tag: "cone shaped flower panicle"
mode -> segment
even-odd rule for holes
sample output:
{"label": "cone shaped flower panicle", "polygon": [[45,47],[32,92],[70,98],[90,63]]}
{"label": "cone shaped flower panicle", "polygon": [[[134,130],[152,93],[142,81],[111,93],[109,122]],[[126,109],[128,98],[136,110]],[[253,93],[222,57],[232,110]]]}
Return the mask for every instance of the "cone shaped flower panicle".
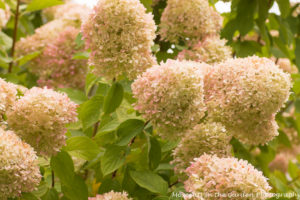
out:
{"label": "cone shaped flower panicle", "polygon": [[42,53],[37,59],[38,67],[32,69],[33,72],[39,76],[38,84],[41,86],[46,86],[49,88],[84,88],[85,81],[85,77],[87,72],[87,60],[74,60],[73,57],[76,53],[84,51],[84,46],[77,47],[75,40],[79,32],[79,30],[71,26],[68,26],[60,33],[56,39],[47,44]]}
{"label": "cone shaped flower panicle", "polygon": [[22,192],[31,192],[36,189],[41,179],[41,175],[40,173],[36,154],[32,147],[24,142],[16,135],[11,131],[6,131],[0,128],[0,178],[0,199],[5,200],[8,198],[12,198],[20,196]]}
{"label": "cone shaped flower panicle", "polygon": [[207,122],[196,125],[193,129],[186,132],[177,147],[174,149],[173,154],[174,159],[172,163],[175,167],[174,166],[175,173],[179,175],[182,180],[186,179],[184,173],[186,169],[194,159],[196,157],[198,157],[204,154],[209,154],[216,155],[220,157],[226,157],[231,155],[231,148],[230,141],[231,137],[222,124],[214,122]]}
{"label": "cone shaped flower panicle", "polygon": [[291,83],[290,75],[284,72],[272,61],[266,58],[253,57],[243,58],[231,59],[211,67],[209,72],[205,78],[205,101],[207,108],[209,117],[216,121],[221,122],[226,126],[227,130],[232,132],[233,135],[244,143],[255,144],[264,144],[271,140],[274,136],[278,135],[277,129],[277,125],[275,121],[275,115],[288,99],[290,93]]}
{"label": "cone shaped flower panicle", "polygon": [[125,192],[118,192],[110,191],[110,192],[102,194],[103,195],[98,195],[95,197],[89,197],[89,200],[132,200],[132,198],[129,198],[127,193]]}
{"label": "cone shaped flower panicle", "polygon": [[[187,168],[186,172],[189,178],[184,183],[186,191],[192,193],[190,197],[188,196],[185,198],[195,200],[199,198],[192,195],[203,195],[208,200],[222,199],[227,200],[234,199],[241,200],[245,199],[262,200],[269,198],[270,196],[269,192],[271,188],[263,174],[246,161],[230,157],[226,158],[220,158],[215,155],[209,155],[205,154],[200,157],[195,159],[189,168]],[[216,195],[225,195],[217,198]],[[248,198],[243,195],[249,195]]]}
{"label": "cone shaped flower panicle", "polygon": [[6,8],[0,8],[0,30],[4,27],[5,27],[10,18],[11,15],[10,10],[8,5],[4,4],[4,7]]}
{"label": "cone shaped flower panicle", "polygon": [[50,156],[56,154],[65,143],[66,124],[77,121],[76,104],[70,101],[70,99],[64,94],[56,92],[50,89],[43,89],[35,87],[25,92],[25,95],[18,100],[7,114],[7,120],[9,127],[13,129],[17,135],[18,135],[35,149],[39,155],[46,156]]}
{"label": "cone shaped flower panicle", "polygon": [[24,87],[7,82],[4,80],[0,78],[0,123],[3,119],[3,116],[7,110],[9,110],[13,105],[17,99],[18,97],[18,93],[24,93],[27,89]]}
{"label": "cone shaped flower panicle", "polygon": [[184,50],[179,53],[177,59],[182,60],[190,60],[200,62],[204,62],[210,64],[218,63],[226,60],[230,58],[231,58],[232,51],[231,47],[225,45],[227,41],[224,39],[220,39],[220,36],[209,36],[207,37],[206,37],[191,48],[191,50]]}
{"label": "cone shaped flower panicle", "polygon": [[160,65],[153,66],[136,79],[132,86],[133,96],[138,99],[135,105],[135,109],[142,113],[145,119],[150,120],[158,130],[158,132],[162,137],[175,139],[186,130],[194,126],[204,117],[206,109],[204,102],[204,72],[209,65],[188,61],[182,61],[168,60],[167,62]]}
{"label": "cone shaped flower panicle", "polygon": [[213,7],[209,6],[209,2],[206,0],[191,0],[187,1],[179,0],[167,0],[167,7],[165,8],[161,18],[160,30],[160,34],[162,39],[173,43],[178,43],[181,41],[185,41],[187,40],[192,43],[196,43],[200,40],[209,35],[214,35],[218,33],[221,29],[223,20],[219,13],[215,11]]}
{"label": "cone shaped flower panicle", "polygon": [[139,0],[100,0],[87,20],[82,27],[82,33],[87,45],[91,50],[89,64],[94,67],[93,71],[96,75],[103,76],[109,80],[115,78],[119,79],[125,76],[131,80],[135,79],[140,74],[157,62],[156,61],[151,52],[151,47],[154,43],[156,27],[152,14],[147,14],[145,7],[141,4]]}
{"label": "cone shaped flower panicle", "polygon": [[76,21],[80,21],[81,22],[86,19],[91,11],[92,10],[88,7],[84,5],[76,3],[71,2],[67,2],[67,3],[61,5],[49,7],[43,10],[43,15],[48,19],[46,20],[63,19]]}

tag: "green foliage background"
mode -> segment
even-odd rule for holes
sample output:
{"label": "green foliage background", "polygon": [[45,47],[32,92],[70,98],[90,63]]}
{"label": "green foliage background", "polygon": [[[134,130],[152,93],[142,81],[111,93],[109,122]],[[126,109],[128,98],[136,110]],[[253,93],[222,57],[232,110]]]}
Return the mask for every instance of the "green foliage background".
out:
{"label": "green foliage background", "polygon": [[[78,110],[79,122],[68,126],[67,144],[60,153],[48,160],[39,159],[43,179],[37,191],[23,195],[20,199],[33,200],[37,199],[48,200],[87,200],[88,196],[93,196],[97,193],[101,194],[112,190],[119,191],[127,191],[131,197],[138,199],[173,200],[182,199],[171,194],[175,192],[184,191],[183,184],[179,182],[173,171],[173,166],[168,163],[172,160],[171,152],[176,146],[178,142],[166,141],[157,136],[150,123],[144,121],[132,107],[133,100],[129,81],[108,82],[91,74],[87,74],[85,91],[69,89],[61,89],[61,91],[66,92],[72,100],[80,105]],[[299,4],[292,6],[288,0],[276,0],[279,6],[281,15],[268,12],[275,0],[232,0],[231,13],[224,13],[224,26],[221,35],[234,50],[234,55],[238,57],[245,57],[253,54],[266,57],[287,58],[300,69],[300,15],[292,16],[293,12]],[[291,96],[286,106],[277,116],[277,121],[280,126],[280,135],[266,146],[246,146],[233,139],[231,143],[235,157],[247,160],[264,173],[273,188],[272,192],[283,193],[294,192],[300,195],[300,156],[297,163],[289,162],[288,173],[277,171],[271,172],[268,166],[276,155],[278,146],[292,147],[294,141],[290,141],[284,130],[288,128],[295,129],[300,137],[300,74],[292,74],[294,85]],[[14,24],[14,16],[12,16],[6,27],[0,33],[0,76],[9,81],[23,85],[30,88],[36,85],[37,78],[28,71],[28,62],[36,55],[30,55],[18,58],[12,58],[11,53]],[[35,29],[45,23],[41,15],[41,10],[47,7],[63,3],[59,0],[33,0],[27,4],[20,4],[20,19],[17,34],[17,39],[34,33]],[[178,52],[186,48],[182,45],[173,45],[169,43],[160,41],[158,36],[153,50],[159,62],[171,58],[175,58]],[[141,0],[149,12],[153,12],[156,24],[159,24],[161,14],[166,6],[166,0],[162,0],[152,7],[152,0]],[[0,7],[7,3],[14,14],[16,10],[16,0],[0,0]],[[87,59],[88,54],[84,52],[73,59]],[[8,66],[14,60],[13,72],[8,74]],[[288,112],[295,109],[295,113],[291,116],[286,117],[283,113]],[[275,30],[279,32],[278,37],[270,32]],[[218,1],[210,0],[212,7]],[[170,48],[173,53],[168,53]],[[290,199],[281,197],[279,199]]]}

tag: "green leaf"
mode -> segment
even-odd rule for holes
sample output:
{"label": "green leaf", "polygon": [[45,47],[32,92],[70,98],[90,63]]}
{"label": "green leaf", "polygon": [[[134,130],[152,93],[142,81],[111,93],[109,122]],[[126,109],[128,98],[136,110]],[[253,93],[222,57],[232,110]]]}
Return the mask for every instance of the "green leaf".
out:
{"label": "green leaf", "polygon": [[101,133],[106,133],[114,131],[118,128],[120,124],[119,120],[115,119],[113,120],[112,120],[99,129],[98,133],[96,134]]}
{"label": "green leaf", "polygon": [[88,137],[84,136],[76,136],[78,137],[73,137],[68,139],[66,142],[67,144],[65,148],[64,146],[64,150],[71,152],[74,152],[82,157],[83,159],[90,160],[94,159],[100,152],[100,150],[95,141],[94,141]]}
{"label": "green leaf", "polygon": [[246,57],[254,55],[258,52],[261,52],[261,47],[257,42],[253,41],[244,41],[242,42],[237,42],[233,44],[233,46],[236,52],[237,57]]}
{"label": "green leaf", "polygon": [[112,145],[110,146],[109,146],[101,159],[101,170],[103,174],[103,176],[105,176],[113,172],[123,165],[125,161],[125,150],[127,150],[123,147]]}
{"label": "green leaf", "polygon": [[[31,193],[22,193],[22,197],[21,195],[20,200],[38,200],[38,198],[34,195]],[[42,200],[44,200],[43,198]]]}
{"label": "green leaf", "polygon": [[88,96],[89,93],[95,83],[99,80],[101,79],[97,77],[92,73],[88,73],[86,77],[85,90],[86,95]]}
{"label": "green leaf", "polygon": [[40,51],[36,51],[36,52],[31,53],[21,57],[16,60],[17,61],[18,61],[19,66],[21,66],[32,60],[37,57],[37,56],[41,54],[41,53]]}
{"label": "green leaf", "polygon": [[266,19],[268,18],[269,4],[269,0],[258,0],[258,4],[259,12],[258,10],[259,16],[258,21],[261,23],[265,23]]}
{"label": "green leaf", "polygon": [[48,190],[46,194],[41,197],[42,200],[59,200],[58,192],[53,188],[52,188]]}
{"label": "green leaf", "polygon": [[280,143],[281,143],[288,147],[291,147],[291,143],[288,137],[284,132],[280,131],[279,132],[278,139]]}
{"label": "green leaf", "polygon": [[298,177],[299,177],[300,173],[299,175],[299,170],[298,166],[294,163],[290,161],[289,160],[288,169],[289,174],[293,180],[294,179]]}
{"label": "green leaf", "polygon": [[141,3],[146,7],[147,11],[148,12],[152,12],[152,0],[141,0]]}
{"label": "green leaf", "polygon": [[300,72],[300,39],[298,38],[296,38],[296,46],[295,50],[296,62],[297,67]]}
{"label": "green leaf", "polygon": [[278,4],[280,10],[281,16],[281,17],[286,18],[289,14],[290,7],[290,3],[289,0],[276,0]]}
{"label": "green leaf", "polygon": [[99,195],[100,194],[103,194],[111,191],[112,190],[116,192],[121,192],[122,190],[120,183],[117,180],[109,178],[107,179],[105,179],[101,184],[98,190]]}
{"label": "green leaf", "polygon": [[82,104],[84,102],[88,100],[88,99],[82,91],[70,88],[59,88],[58,90],[63,92],[67,94],[70,99],[74,102],[78,104]]}
{"label": "green leaf", "polygon": [[64,2],[60,0],[33,0],[28,4],[27,9],[28,10],[26,11],[31,12],[44,9],[48,7],[54,6],[57,5],[64,4]]}
{"label": "green leaf", "polygon": [[162,194],[166,194],[168,189],[168,184],[163,178],[156,174],[152,172],[148,171],[130,171],[130,174],[134,181],[140,186],[154,193]]}
{"label": "green leaf", "polygon": [[154,200],[169,200],[169,197],[167,196],[160,196],[153,199]]}
{"label": "green leaf", "polygon": [[91,52],[87,52],[85,51],[83,52],[77,52],[77,53],[73,55],[72,59],[77,60],[85,60],[89,59],[90,53]]}
{"label": "green leaf", "polygon": [[150,169],[156,169],[158,166],[160,162],[161,158],[161,150],[160,143],[154,137],[150,137],[149,145],[148,147],[149,157],[149,161]]}
{"label": "green leaf", "polygon": [[100,116],[103,103],[103,97],[101,96],[94,96],[92,98],[81,105],[80,104],[79,111],[79,117],[81,120],[83,124],[83,129],[86,130],[90,127],[94,125],[99,119]]}
{"label": "green leaf", "polygon": [[64,195],[68,198],[74,200],[87,200],[88,198],[88,192],[87,187],[84,181],[80,176],[76,175],[74,171],[74,167],[72,159],[69,154],[64,151],[60,151],[57,155],[52,157],[50,163],[52,170],[53,168],[54,174],[55,176],[59,177]]}
{"label": "green leaf", "polygon": [[11,37],[10,37],[4,33],[0,31],[0,49],[6,50],[10,49],[12,45],[12,41]]}
{"label": "green leaf", "polygon": [[122,85],[119,83],[115,82],[110,89],[104,101],[103,108],[104,113],[107,114],[114,112],[120,105],[122,101],[123,97],[123,93],[124,93]]}
{"label": "green leaf", "polygon": [[121,146],[127,145],[131,140],[133,138],[137,135],[142,132],[144,127],[144,123],[142,120],[134,119],[130,119],[125,121],[121,124],[120,124],[117,130],[117,134],[119,137],[118,143],[117,144]]}
{"label": "green leaf", "polygon": [[300,113],[300,99],[297,99],[295,102],[295,111],[298,113]]}
{"label": "green leaf", "polygon": [[237,26],[239,31],[242,36],[246,35],[253,27],[254,25],[254,18],[255,10],[257,5],[257,1],[255,0],[240,0],[240,1],[237,8],[237,16],[236,18],[237,22]]}
{"label": "green leaf", "polygon": [[72,182],[74,175],[74,168],[73,161],[69,154],[67,152],[63,151],[60,152],[56,154],[58,155],[52,156],[50,163],[51,167],[55,174],[55,176],[59,177],[60,181],[64,183],[68,183]]}
{"label": "green leaf", "polygon": [[67,184],[62,184],[62,190],[65,196],[71,200],[88,200],[88,190],[86,185],[84,181],[79,175],[75,175],[71,183]]}

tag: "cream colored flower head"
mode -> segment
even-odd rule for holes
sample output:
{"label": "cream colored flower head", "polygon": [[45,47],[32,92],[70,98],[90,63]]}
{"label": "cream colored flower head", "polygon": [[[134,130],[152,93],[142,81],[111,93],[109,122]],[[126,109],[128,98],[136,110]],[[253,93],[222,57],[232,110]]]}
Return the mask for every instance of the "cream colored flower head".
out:
{"label": "cream colored flower head", "polygon": [[127,193],[125,192],[116,192],[113,191],[100,195],[95,196],[97,197],[89,197],[89,200],[132,200],[132,198],[129,198]]}
{"label": "cream colored flower head", "polygon": [[209,64],[213,64],[221,62],[231,58],[232,51],[231,47],[227,46],[226,45],[226,40],[222,38],[221,40],[219,36],[209,36],[204,39],[193,46],[191,50],[184,50],[179,53],[177,58],[180,60],[190,60],[200,62],[204,62]]}
{"label": "cream colored flower head", "polygon": [[231,148],[230,141],[231,137],[224,127],[221,123],[211,122],[206,122],[197,125],[192,129],[187,131],[184,135],[177,147],[174,149],[173,154],[174,160],[171,162],[174,166],[175,173],[182,179],[186,179],[187,178],[184,173],[187,167],[188,167],[195,157],[199,157],[205,153],[208,154],[214,154],[220,157],[229,156],[231,153]]}
{"label": "cream colored flower head", "polygon": [[161,18],[160,31],[161,38],[172,43],[177,43],[181,41],[186,41],[190,42],[195,43],[209,35],[214,35],[218,33],[221,29],[223,20],[219,13],[216,12],[213,7],[210,6],[208,0],[190,0],[186,1],[180,0],[168,0],[166,9],[165,8]]}
{"label": "cream colored flower head", "polygon": [[41,179],[41,175],[39,169],[37,161],[37,157],[35,152],[31,146],[24,142],[16,135],[11,131],[6,131],[0,128],[0,181],[0,199],[5,200],[8,198],[12,198],[19,197],[22,192],[31,192],[35,190],[39,183]]}
{"label": "cream colored flower head", "polygon": [[89,17],[87,21],[82,25],[82,30],[86,45],[92,50],[89,61],[90,66],[93,66],[93,72],[99,76],[103,76],[109,80],[112,80],[113,78],[120,79],[125,76],[131,80],[135,79],[137,76],[156,63],[156,59],[152,56],[151,47],[154,43],[156,27],[151,13],[147,14],[145,8],[139,0],[99,0],[98,4],[94,7],[94,11]]}
{"label": "cream colored flower head", "polygon": [[7,114],[7,120],[9,127],[13,129],[17,135],[18,135],[35,149],[39,155],[46,156],[51,156],[57,153],[65,143],[66,124],[77,121],[77,113],[76,111],[77,105],[68,98],[66,94],[56,92],[50,89],[34,87],[26,92],[25,95],[18,100]]}
{"label": "cream colored flower head", "polygon": [[194,126],[204,117],[206,109],[204,102],[204,77],[205,71],[208,66],[207,64],[188,61],[182,61],[168,60],[167,62],[160,65],[153,66],[136,79],[132,86],[133,95],[137,99],[137,103],[135,105],[135,109],[141,113],[146,120],[151,120],[161,136],[165,138],[174,139],[183,134],[184,131]]}
{"label": "cream colored flower head", "polygon": [[272,61],[266,58],[261,58],[254,56],[246,58],[230,59],[211,67],[209,72],[205,78],[205,99],[208,110],[208,115],[215,120],[223,123],[226,127],[228,131],[233,131],[233,135],[243,142],[251,144],[265,144],[277,135],[277,125],[274,119],[275,114],[284,104],[287,100],[290,94],[290,90],[292,85],[290,75],[284,72]]}
{"label": "cream colored flower head", "polygon": [[[244,200],[246,195],[251,195],[249,199],[260,200],[268,199],[270,196],[269,192],[271,188],[263,174],[246,161],[237,159],[232,157],[220,158],[215,155],[209,155],[205,154],[200,157],[195,159],[191,166],[186,171],[188,178],[184,183],[186,191],[194,194],[203,195],[207,195],[205,199],[208,200],[215,200],[217,195],[223,194],[225,196],[219,199],[228,200],[233,199]],[[191,197],[193,196],[185,198],[194,200],[199,199],[196,197]]]}

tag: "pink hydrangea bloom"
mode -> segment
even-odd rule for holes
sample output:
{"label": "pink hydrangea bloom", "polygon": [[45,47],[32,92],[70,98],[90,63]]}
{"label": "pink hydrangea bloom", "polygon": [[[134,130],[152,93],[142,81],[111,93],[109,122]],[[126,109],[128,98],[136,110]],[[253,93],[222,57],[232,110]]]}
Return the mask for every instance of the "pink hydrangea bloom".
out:
{"label": "pink hydrangea bloom", "polygon": [[7,82],[0,78],[0,120],[1,122],[3,118],[1,117],[4,115],[6,111],[10,109],[17,99],[18,98],[17,94],[20,93],[24,93],[27,89],[21,86],[20,86]]}
{"label": "pink hydrangea bloom", "polygon": [[151,47],[156,36],[155,34],[156,28],[152,14],[146,14],[146,10],[139,0],[100,0],[94,8],[94,12],[90,16],[88,20],[83,24],[82,29],[83,35],[87,45],[92,51],[89,61],[90,65],[94,66],[93,71],[96,75],[103,76],[108,79],[119,78],[125,76],[132,80],[136,78],[137,76],[156,63],[156,61],[151,52]]}
{"label": "pink hydrangea bloom", "polygon": [[43,89],[34,87],[26,92],[25,95],[18,100],[7,114],[7,120],[9,127],[13,129],[17,135],[18,135],[35,149],[39,155],[45,156],[49,156],[53,155],[60,150],[60,149],[65,143],[66,124],[77,120],[76,104],[70,101],[66,94],[56,92],[50,89]]}
{"label": "pink hydrangea bloom", "polygon": [[70,2],[67,2],[67,3],[60,5],[47,8],[43,10],[43,14],[48,20],[59,19],[65,19],[77,21],[81,21],[87,18],[91,10],[90,8],[84,5]]}
{"label": "pink hydrangea bloom", "polygon": [[42,51],[47,44],[54,39],[64,30],[66,26],[75,26],[75,22],[67,20],[58,19],[50,22],[40,27],[40,28],[36,29],[34,34],[26,37],[27,38],[21,38],[16,44],[16,53],[18,57],[22,56],[38,51]]}
{"label": "pink hydrangea bloom", "polygon": [[222,63],[216,65],[210,68],[209,72],[205,78],[205,100],[208,110],[208,115],[216,121],[222,122],[233,135],[244,143],[255,144],[265,144],[278,134],[276,121],[274,120],[275,114],[284,104],[289,97],[291,85],[291,80],[289,74],[285,73],[269,59],[254,56],[246,58],[230,59]]}
{"label": "pink hydrangea bloom", "polygon": [[205,153],[208,154],[212,154],[216,155],[220,157],[229,156],[231,153],[231,145],[229,144],[231,137],[224,127],[221,123],[211,122],[207,122],[196,125],[193,129],[187,131],[184,135],[177,147],[174,149],[173,154],[174,159],[171,163],[175,166],[174,168],[175,172],[182,180],[187,178],[184,173],[187,167],[188,167],[195,157],[199,157]]}
{"label": "pink hydrangea bloom", "polygon": [[216,12],[213,7],[209,6],[209,2],[206,0],[191,0],[187,1],[177,0],[168,0],[167,5],[162,15],[161,19],[160,30],[160,34],[163,40],[169,41],[173,43],[177,43],[181,40],[188,40],[193,43],[200,40],[208,35],[214,35],[220,31],[222,24],[222,18],[219,13]]}
{"label": "pink hydrangea bloom", "polygon": [[1,182],[0,187],[0,199],[4,200],[8,198],[12,198],[20,196],[22,192],[31,192],[36,189],[41,179],[37,158],[36,154],[32,147],[25,143],[17,136],[11,131],[6,131],[0,128],[0,178]]}
{"label": "pink hydrangea bloom", "polygon": [[95,196],[97,197],[89,197],[89,200],[132,200],[132,198],[129,198],[127,193],[125,192],[116,192],[113,191],[100,195]]}
{"label": "pink hydrangea bloom", "polygon": [[11,13],[10,12],[9,5],[8,7],[5,3],[5,7],[7,8],[4,9],[0,8],[0,30],[5,26],[10,18]]}
{"label": "pink hydrangea bloom", "polygon": [[[256,169],[250,164],[247,161],[229,157],[227,158],[220,158],[215,155],[209,155],[205,154],[196,159],[186,171],[186,172],[189,177],[184,183],[186,191],[199,195],[206,195],[206,200],[215,200],[217,195],[224,194],[224,196],[216,199],[222,199],[226,200],[233,199],[242,200],[246,198],[242,195],[252,195],[248,197],[248,199],[259,200],[263,200],[269,198],[270,196],[269,192],[271,189],[266,179],[261,172]],[[186,198],[195,200],[199,198],[191,196]]]}
{"label": "pink hydrangea bloom", "polygon": [[153,66],[136,79],[132,86],[133,95],[137,99],[137,103],[135,105],[135,109],[142,113],[145,119],[151,120],[155,127],[157,128],[160,135],[166,138],[176,138],[186,130],[194,126],[204,117],[206,109],[204,102],[204,72],[208,65],[189,61],[182,61],[168,60],[167,62],[160,65]]}
{"label": "pink hydrangea bloom", "polygon": [[232,50],[229,46],[226,46],[226,40],[222,39],[221,40],[219,36],[209,36],[211,37],[207,37],[193,46],[191,50],[184,50],[179,53],[177,58],[180,60],[190,60],[200,62],[205,62],[209,64],[220,63],[218,62],[224,61],[230,58],[231,58]]}
{"label": "pink hydrangea bloom", "polygon": [[70,26],[65,28],[65,30],[60,33],[57,38],[49,42],[42,53],[37,59],[37,67],[32,69],[33,73],[39,76],[38,84],[41,86],[46,86],[49,88],[55,87],[54,88],[68,87],[75,88],[84,88],[85,81],[85,77],[87,72],[87,60],[76,60],[72,59],[76,53],[84,51],[84,46],[78,48],[75,40],[80,30]]}

